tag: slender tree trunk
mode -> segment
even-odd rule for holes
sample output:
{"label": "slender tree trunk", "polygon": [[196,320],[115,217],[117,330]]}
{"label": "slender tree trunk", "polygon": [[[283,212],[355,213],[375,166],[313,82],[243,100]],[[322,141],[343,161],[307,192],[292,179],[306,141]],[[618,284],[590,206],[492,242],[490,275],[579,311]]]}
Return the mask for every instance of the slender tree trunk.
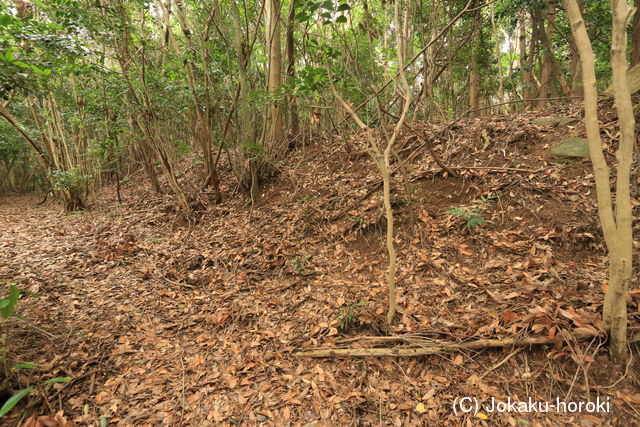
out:
{"label": "slender tree trunk", "polygon": [[[281,5],[280,0],[265,0],[267,5],[266,14],[266,36],[269,55],[268,78],[268,92],[271,97],[278,97],[281,84],[281,73],[282,67],[280,11]],[[269,123],[266,134],[266,142],[274,157],[278,158],[283,155],[282,150],[283,130],[281,104],[279,100],[273,99],[270,104]]]}
{"label": "slender tree trunk", "polygon": [[613,92],[621,131],[617,156],[616,205],[613,204],[610,186],[610,173],[603,153],[597,111],[597,85],[595,73],[595,58],[579,7],[576,0],[564,0],[576,46],[582,63],[585,115],[585,123],[589,144],[590,157],[593,165],[598,203],[598,212],[609,255],[609,282],[603,310],[603,319],[610,336],[611,357],[615,362],[622,363],[628,359],[627,340],[626,336],[627,324],[626,298],[632,271],[633,240],[632,233],[632,209],[630,193],[630,176],[635,138],[635,123],[627,79],[626,42],[626,32],[627,6],[623,0],[611,0],[612,8],[612,46]]}
{"label": "slender tree trunk", "polygon": [[233,39],[235,46],[238,63],[239,84],[237,105],[238,119],[237,141],[241,147],[238,152],[241,158],[239,162],[243,166],[240,179],[240,184],[251,192],[252,200],[256,200],[259,195],[259,191],[258,180],[255,171],[257,166],[255,161],[246,161],[247,156],[243,147],[255,142],[250,134],[251,124],[251,120],[249,108],[249,84],[247,72],[248,52],[246,51],[247,45],[244,38],[244,34],[236,1],[231,1],[231,13],[233,29]]}
{"label": "slender tree trunk", "polygon": [[[491,22],[493,35],[496,39],[495,49],[496,53],[496,57],[498,65],[498,97],[501,104],[505,102],[504,80],[502,62],[502,52],[500,44],[500,33],[497,29],[495,20],[494,5],[493,2],[490,6],[491,10]],[[498,114],[501,114],[506,111],[506,105],[502,105],[498,107]]]}
{"label": "slender tree trunk", "polygon": [[[470,114],[471,117],[477,117],[479,114],[478,107],[479,109],[479,68],[478,61],[481,37],[481,10],[479,9],[475,11],[473,22],[472,37],[471,67],[469,75],[469,104],[468,106],[471,111]],[[477,8],[477,1],[473,4]]]}
{"label": "slender tree trunk", "polygon": [[633,19],[632,42],[631,62],[631,66],[637,65],[640,61],[640,0],[634,0],[634,6],[636,10]]}
{"label": "slender tree trunk", "polygon": [[[191,124],[191,133],[202,149],[205,168],[205,177],[203,181],[203,188],[213,187],[216,202],[220,203],[222,199],[222,195],[220,189],[218,172],[214,164],[213,143],[213,132],[208,113],[210,112],[206,107],[206,100],[202,100],[198,93],[196,80],[196,75],[192,61],[193,60],[185,59],[183,65],[194,103]],[[182,0],[175,0],[178,18],[183,32],[187,47],[193,57],[196,57],[196,48],[193,41],[190,27]],[[170,29],[167,29],[167,37],[171,40],[177,55],[181,57],[181,53],[177,45]],[[168,16],[170,11],[170,0],[166,0],[165,15]]]}
{"label": "slender tree trunk", "polygon": [[[572,31],[572,36],[569,41],[571,57],[569,65],[569,73],[572,77],[571,86],[571,96],[583,96],[584,93],[583,88],[582,63],[576,43],[575,38]],[[582,12],[582,2],[578,2],[578,7],[581,14]]]}
{"label": "slender tree trunk", "polygon": [[617,267],[620,275],[619,282],[610,281],[609,302],[605,301],[605,311],[610,313],[612,355],[617,362],[624,362],[628,359],[627,337],[627,316],[626,299],[632,275],[633,249],[632,207],[630,190],[631,186],[631,169],[633,161],[633,151],[636,143],[635,126],[635,119],[627,75],[628,70],[627,53],[627,40],[626,25],[628,13],[626,0],[611,0],[612,10],[612,41],[611,45],[613,88],[616,109],[618,114],[618,122],[621,134],[617,152],[616,207],[616,223],[618,235],[619,255]]}
{"label": "slender tree trunk", "polygon": [[[526,34],[525,30],[526,28],[526,21],[524,16],[520,18],[518,26],[518,34],[519,60],[519,66],[521,70],[522,82],[522,97],[526,100],[532,98],[530,97],[532,82],[531,74],[532,70],[532,62],[527,53]],[[530,106],[529,101],[525,101],[524,104],[525,108]]]}
{"label": "slender tree trunk", "polygon": [[551,42],[555,28],[555,9],[551,3],[547,3],[547,26],[544,25],[544,19],[539,18],[536,21],[539,26],[537,33],[541,39],[540,41],[543,49],[540,83],[538,94],[539,99],[537,105],[538,109],[543,109],[547,107],[549,103],[548,98],[553,84],[552,80],[554,65],[554,60]]}
{"label": "slender tree trunk", "polygon": [[[294,1],[291,1],[289,5],[286,38],[287,77],[288,81],[292,81],[295,77],[295,43],[294,34],[295,16]],[[290,117],[290,123],[289,132],[295,139],[299,132],[299,121],[296,103],[297,99],[294,95],[289,94],[287,98],[288,98]]]}

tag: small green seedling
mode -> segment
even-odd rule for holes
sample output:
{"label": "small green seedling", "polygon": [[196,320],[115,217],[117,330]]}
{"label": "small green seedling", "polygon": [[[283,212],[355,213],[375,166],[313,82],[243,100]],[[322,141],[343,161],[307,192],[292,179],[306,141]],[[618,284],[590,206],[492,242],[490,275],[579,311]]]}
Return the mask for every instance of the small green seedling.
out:
{"label": "small green seedling", "polygon": [[487,223],[480,211],[480,207],[493,202],[499,199],[499,195],[488,194],[477,199],[469,209],[458,207],[447,210],[446,213],[453,216],[461,219],[466,223],[466,227],[470,230],[472,230],[479,225],[483,225]]}
{"label": "small green seedling", "polygon": [[296,273],[301,274],[305,272],[305,269],[308,265],[309,257],[304,255],[300,255],[293,257],[291,261],[292,263],[292,268]]}
{"label": "small green seedling", "polygon": [[499,199],[499,195],[489,194],[488,195],[480,197],[478,200],[478,205],[484,205],[495,201]]}
{"label": "small green seedling", "polygon": [[344,303],[337,311],[339,315],[338,316],[339,326],[342,331],[346,331],[355,324],[359,317],[360,313],[359,307],[365,306],[365,301],[359,301],[358,303],[354,303],[350,302]]}
{"label": "small green seedling", "polygon": [[351,216],[350,219],[352,221],[356,224],[357,224],[357,229],[363,229],[367,227],[368,223],[367,219],[362,217],[355,216]]}
{"label": "small green seedling", "polygon": [[486,224],[486,220],[484,218],[480,213],[478,208],[464,209],[466,208],[452,208],[448,210],[445,213],[461,219],[466,222],[466,226],[469,230],[473,230],[476,226]]}

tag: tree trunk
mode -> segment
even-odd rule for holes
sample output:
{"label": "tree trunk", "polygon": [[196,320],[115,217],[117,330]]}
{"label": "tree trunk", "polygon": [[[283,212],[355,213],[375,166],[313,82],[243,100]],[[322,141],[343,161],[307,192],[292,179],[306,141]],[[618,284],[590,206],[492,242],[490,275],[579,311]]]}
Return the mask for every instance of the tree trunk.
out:
{"label": "tree trunk", "polygon": [[[268,92],[271,97],[277,97],[281,86],[282,55],[281,50],[280,0],[266,0],[266,37],[269,55],[268,78]],[[269,121],[269,125],[266,130],[266,143],[275,159],[283,156],[282,149],[283,129],[281,108],[280,101],[276,99],[271,99],[270,104]]]}
{"label": "tree trunk", "polygon": [[591,160],[593,165],[598,203],[598,212],[609,255],[609,282],[603,310],[603,319],[610,336],[611,357],[615,362],[622,363],[628,358],[626,331],[627,325],[626,296],[632,272],[632,211],[630,193],[630,175],[635,137],[635,124],[627,79],[626,44],[626,30],[627,9],[625,1],[611,0],[612,8],[612,48],[613,90],[621,133],[617,156],[618,160],[616,190],[616,205],[613,204],[610,186],[610,173],[603,153],[597,111],[597,85],[595,73],[595,60],[592,48],[579,7],[576,0],[564,0],[577,50],[579,54],[582,67],[584,96],[585,118]]}
{"label": "tree trunk", "polygon": [[[491,9],[491,22],[493,35],[497,40],[495,48],[496,57],[498,65],[498,97],[501,104],[505,102],[504,80],[502,62],[502,51],[499,40],[500,40],[499,36],[500,32],[498,31],[496,26],[495,17],[494,5],[493,3],[490,5]],[[506,111],[506,105],[499,105],[497,113],[501,114]]]}
{"label": "tree trunk", "polygon": [[[287,76],[288,81],[292,81],[295,77],[295,49],[294,32],[295,16],[294,1],[291,1],[289,6],[286,39]],[[296,97],[289,93],[288,99],[290,118],[289,134],[295,139],[299,132],[299,122],[296,103]]]}
{"label": "tree trunk", "polygon": [[[574,36],[572,31],[572,36],[569,41],[571,57],[569,65],[569,73],[572,77],[571,88],[571,96],[575,96],[580,97],[584,95],[583,87],[582,64]],[[582,12],[582,2],[578,2],[578,7],[581,14]]]}
{"label": "tree trunk", "polygon": [[240,157],[239,162],[241,166],[240,179],[240,185],[254,196],[254,192],[259,194],[258,180],[255,162],[245,160],[253,154],[245,152],[246,146],[255,142],[250,131],[252,125],[249,108],[249,85],[247,71],[248,55],[247,46],[243,38],[244,34],[240,19],[239,11],[235,0],[231,4],[231,13],[233,29],[233,39],[235,46],[238,63],[239,84],[237,105],[238,119],[237,141],[240,146],[238,152]]}
{"label": "tree trunk", "polygon": [[627,75],[628,70],[627,55],[627,41],[626,24],[628,13],[626,0],[611,0],[612,10],[612,41],[611,45],[613,92],[620,130],[619,146],[616,154],[618,163],[617,168],[616,191],[616,220],[619,256],[617,266],[620,277],[615,283],[611,281],[609,285],[609,305],[605,304],[605,312],[609,311],[611,330],[611,348],[613,359],[621,364],[628,359],[627,336],[627,314],[626,299],[632,275],[633,249],[632,207],[630,190],[631,186],[631,169],[633,161],[633,150],[636,142],[635,129],[635,119]]}
{"label": "tree trunk", "polygon": [[551,43],[555,29],[555,9],[552,3],[547,4],[547,24],[545,28],[544,19],[537,19],[536,21],[539,26],[537,33],[541,38],[540,42],[544,50],[542,61],[540,83],[540,88],[538,92],[538,97],[537,108],[542,109],[547,107],[549,103],[548,98],[552,90],[551,86],[553,85],[552,79],[555,61]]}
{"label": "tree trunk", "polygon": [[524,16],[520,18],[518,26],[518,36],[519,58],[519,66],[521,70],[522,96],[524,100],[524,107],[530,107],[530,102],[525,100],[530,99],[530,95],[532,83],[531,73],[532,63],[527,54],[526,35],[525,29],[526,27],[526,21]]}
{"label": "tree trunk", "polygon": [[[476,9],[473,20],[472,41],[471,64],[469,78],[469,108],[471,117],[475,117],[479,115],[479,111],[477,111],[479,107],[479,77],[478,62],[481,34],[481,20],[480,9]],[[475,2],[475,6],[477,7],[477,2]]]}
{"label": "tree trunk", "polygon": [[631,66],[637,65],[640,61],[640,0],[634,0],[634,6],[636,10],[633,19],[632,42],[631,62]]}

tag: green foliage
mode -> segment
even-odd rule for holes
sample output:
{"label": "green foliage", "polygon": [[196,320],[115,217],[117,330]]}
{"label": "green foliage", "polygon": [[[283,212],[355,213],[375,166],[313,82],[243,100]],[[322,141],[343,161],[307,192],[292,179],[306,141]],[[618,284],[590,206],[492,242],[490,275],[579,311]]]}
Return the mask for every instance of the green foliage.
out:
{"label": "green foliage", "polygon": [[22,291],[14,285],[10,285],[4,290],[5,296],[0,298],[0,316],[6,319],[7,318],[15,315],[15,307],[21,295]]}
{"label": "green foliage", "polygon": [[347,22],[347,18],[346,14],[351,8],[347,2],[343,1],[339,1],[325,0],[321,1],[309,0],[294,0],[293,6],[296,12],[295,16],[297,21],[303,23],[309,22],[313,19],[318,19],[325,25],[336,23],[343,23]]}
{"label": "green foliage", "polygon": [[499,199],[498,195],[489,194],[478,198],[470,208],[456,207],[448,209],[446,213],[454,217],[461,219],[469,230],[474,230],[477,226],[486,224],[487,222],[481,213],[480,208],[485,205],[493,202]]}
{"label": "green foliage", "polygon": [[36,369],[37,367],[36,365],[25,363],[17,363],[12,366],[12,371],[15,371],[23,369]]}
{"label": "green foliage", "polygon": [[292,258],[292,268],[295,273],[300,274],[306,273],[305,272],[305,270],[309,263],[309,257],[304,255],[297,255]]}
{"label": "green foliage", "polygon": [[[56,20],[46,19],[37,19],[32,15],[20,18],[7,6],[0,4],[0,98],[6,98],[14,92],[25,94],[35,93],[48,83],[54,74],[78,74],[95,70],[86,63],[82,63],[80,59],[87,55],[87,51],[82,45],[81,38],[77,37],[77,27],[70,25],[61,25],[62,16],[56,10],[56,1],[46,3],[36,2],[39,8],[46,13],[52,13]],[[67,4],[74,3],[78,2],[66,1]],[[28,45],[28,49],[23,48]]]}
{"label": "green foliage", "polygon": [[[361,119],[372,127],[391,124],[400,113],[394,74],[398,69],[392,3],[345,0],[291,0],[283,2],[280,19],[283,48],[288,46],[288,34],[293,35],[293,64],[283,55],[283,84],[279,90],[268,91],[268,43],[265,39],[265,11],[261,2],[239,2],[241,42],[240,54],[233,43],[235,32],[227,0],[212,12],[209,2],[184,1],[183,16],[172,10],[167,33],[163,15],[152,1],[31,0],[26,14],[12,2],[0,2],[0,99],[11,100],[9,108],[24,130],[36,141],[42,141],[41,133],[51,123],[53,114],[40,107],[46,102],[54,102],[60,133],[64,134],[72,158],[83,163],[80,173],[70,167],[50,174],[56,188],[73,190],[88,187],[94,182],[108,183],[145,158],[147,164],[157,161],[144,128],[148,124],[177,157],[186,156],[192,148],[182,142],[199,136],[191,127],[196,109],[205,115],[217,140],[238,138],[258,142],[269,120],[265,110],[279,103],[286,127],[294,116],[287,103],[294,100],[302,126],[318,106],[332,106],[327,68],[344,99],[358,107]],[[433,48],[407,66],[407,76],[417,101],[409,119],[457,117],[467,109],[471,58],[479,63],[479,94],[483,104],[497,102],[498,70],[502,71],[505,99],[520,99],[523,89],[521,64],[531,59],[531,71],[539,78],[546,47],[532,40],[531,12],[546,19],[551,2],[540,0],[500,0],[463,16],[433,41]],[[426,46],[466,4],[466,0],[453,0],[444,3],[416,1],[402,4],[412,12],[408,19],[407,56],[412,57]],[[607,2],[583,3],[586,27],[593,42],[599,85],[606,86],[610,77],[609,50],[611,14]],[[16,131],[0,119],[0,162],[9,161],[27,177],[42,178],[46,173]],[[569,74],[574,56],[566,14],[560,4],[555,2],[555,29],[550,40],[552,53],[570,85],[574,77]],[[249,123],[240,123],[236,108],[239,61],[246,59]],[[227,147],[244,147],[250,158],[266,160],[271,147],[226,140]],[[527,51],[534,45],[536,58],[518,57],[517,23],[525,22]],[[319,125],[323,131],[344,125],[329,109]],[[41,115],[38,123],[26,101],[27,95]],[[189,24],[190,34],[183,33],[181,18]],[[232,168],[240,177],[246,164]],[[286,13],[289,6],[293,8],[292,22]],[[536,83],[528,83],[530,89],[537,89]],[[249,135],[237,131],[243,126]]]}
{"label": "green foliage", "polygon": [[55,170],[50,173],[49,176],[55,190],[61,190],[65,189],[72,190],[80,190],[84,184],[91,180],[93,176],[79,174],[76,168],[68,171],[60,170]]}
{"label": "green foliage", "polygon": [[365,306],[365,302],[363,301],[356,302],[358,303],[348,302],[344,303],[337,311],[339,324],[339,328],[344,331],[346,331],[352,327],[358,321],[361,314],[361,308]]}
{"label": "green foliage", "polygon": [[[21,290],[16,286],[11,283],[2,290],[4,294],[0,294],[0,316],[5,319],[13,316],[20,317],[15,311],[15,307],[20,298],[21,294],[33,294],[29,292]],[[0,408],[0,417],[2,417],[8,413],[19,401],[35,389],[34,387],[28,387],[16,393],[7,400]],[[17,363],[12,366],[11,371],[15,371],[23,369],[35,369],[37,366],[26,363]],[[2,359],[2,364],[6,365],[6,350],[2,349],[0,352],[0,359]]]}
{"label": "green foliage", "polygon": [[0,417],[4,416],[21,400],[35,389],[34,387],[28,387],[16,393],[6,401],[0,409]]}
{"label": "green foliage", "polygon": [[[25,397],[35,390],[36,390],[36,387],[28,387],[17,392],[6,401],[0,409],[0,417],[4,416],[8,413]],[[71,377],[57,377],[44,381],[41,385],[42,387],[53,384],[58,383],[65,383],[73,380]],[[30,365],[29,369],[32,369],[32,365]]]}
{"label": "green foliage", "polygon": [[355,216],[350,216],[349,219],[356,224],[357,228],[360,229],[364,229],[367,227],[368,223],[367,219],[363,217]]}
{"label": "green foliage", "polygon": [[477,200],[477,204],[482,205],[488,204],[498,200],[500,196],[492,194],[487,194],[489,195],[482,196]]}
{"label": "green foliage", "polygon": [[309,95],[313,93],[320,92],[327,87],[328,79],[326,69],[321,67],[307,66],[299,70],[296,78],[290,80],[288,84],[292,93],[296,95]]}
{"label": "green foliage", "polygon": [[263,146],[259,144],[248,142],[241,144],[241,148],[247,153],[249,153],[249,158],[253,160],[253,159],[258,160],[264,160],[265,156],[265,150]]}
{"label": "green foliage", "polygon": [[192,151],[192,147],[190,145],[183,141],[176,141],[175,143],[177,150],[181,155],[185,155],[191,152]]}
{"label": "green foliage", "polygon": [[476,226],[486,224],[486,220],[484,218],[479,212],[479,208],[471,208],[469,209],[456,207],[456,208],[447,209],[446,213],[455,217],[462,219],[465,223],[467,228],[470,230],[474,229]]}

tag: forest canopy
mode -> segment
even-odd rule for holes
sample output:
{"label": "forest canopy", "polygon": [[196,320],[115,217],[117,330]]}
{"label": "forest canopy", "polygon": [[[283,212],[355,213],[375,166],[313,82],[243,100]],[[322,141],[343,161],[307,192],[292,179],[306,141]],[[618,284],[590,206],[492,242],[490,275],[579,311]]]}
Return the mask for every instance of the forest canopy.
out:
{"label": "forest canopy", "polygon": [[[196,149],[205,168],[202,184],[219,198],[219,179],[230,180],[249,191],[274,170],[264,165],[282,160],[287,149],[307,137],[313,131],[340,129],[344,124],[329,84],[329,75],[346,101],[355,106],[365,122],[373,126],[392,122],[403,107],[395,94],[398,71],[397,51],[401,51],[408,83],[414,99],[409,119],[444,120],[467,115],[497,113],[564,103],[581,94],[581,66],[563,6],[547,0],[481,2],[477,1],[401,1],[400,45],[393,34],[393,5],[384,1],[321,1],[297,0],[289,2],[76,0],[18,1],[0,4],[0,97],[3,101],[0,160],[5,179],[0,184],[2,191],[53,190],[69,209],[82,207],[88,194],[142,166],[155,189],[161,191],[156,174],[169,174],[171,188],[186,209],[181,182],[173,177],[173,163],[189,152]],[[595,53],[598,84],[602,90],[610,84],[609,41],[611,37],[611,12],[606,2],[582,2],[581,6]],[[220,151],[232,152],[233,176],[218,177]],[[631,36],[632,64],[638,60],[637,46]]]}

